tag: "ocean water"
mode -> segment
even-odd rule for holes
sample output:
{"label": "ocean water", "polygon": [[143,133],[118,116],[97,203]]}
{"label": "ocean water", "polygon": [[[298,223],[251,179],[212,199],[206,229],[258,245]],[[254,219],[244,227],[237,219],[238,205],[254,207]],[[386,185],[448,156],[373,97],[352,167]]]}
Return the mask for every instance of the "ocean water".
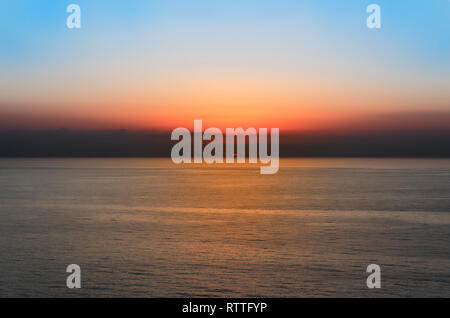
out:
{"label": "ocean water", "polygon": [[[282,159],[279,173],[275,175],[260,175],[258,166],[244,165],[218,166],[176,166],[168,159],[0,159],[0,297],[53,297],[310,297],[450,297],[450,160],[402,159]],[[70,264],[79,264],[81,268],[82,289],[76,290],[66,288],[66,267]],[[381,268],[382,289],[368,289],[366,285],[368,264],[378,264]]]}

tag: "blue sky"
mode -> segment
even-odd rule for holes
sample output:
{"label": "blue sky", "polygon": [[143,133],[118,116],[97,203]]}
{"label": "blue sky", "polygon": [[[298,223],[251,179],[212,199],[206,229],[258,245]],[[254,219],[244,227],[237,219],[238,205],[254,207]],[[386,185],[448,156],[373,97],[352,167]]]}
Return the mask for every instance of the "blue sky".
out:
{"label": "blue sky", "polygon": [[[36,51],[45,50],[49,46],[35,44],[41,40],[52,38],[46,43],[52,46],[64,41],[67,31],[65,27],[65,9],[69,3],[77,3],[82,7],[83,28],[81,32],[84,37],[95,36],[100,33],[129,32],[131,42],[134,30],[148,26],[156,28],[170,25],[182,27],[187,24],[206,28],[210,26],[241,27],[252,25],[263,29],[275,27],[280,23],[291,21],[294,27],[300,28],[310,26],[306,21],[313,21],[313,25],[326,31],[332,31],[347,39],[354,37],[356,42],[361,36],[374,36],[365,28],[366,6],[372,2],[381,5],[383,28],[377,31],[382,37],[382,41],[394,41],[400,50],[417,50],[420,57],[424,57],[423,63],[447,62],[450,51],[450,1],[444,0],[350,1],[329,1],[322,0],[308,1],[226,0],[219,1],[193,0],[150,1],[136,0],[131,1],[81,0],[76,1],[46,0],[3,0],[0,4],[0,44],[3,63],[14,60],[25,61],[27,55],[24,51]],[[324,41],[328,39],[318,39]]]}
{"label": "blue sky", "polygon": [[[135,98],[135,114],[146,107],[158,112],[160,105],[149,104],[149,100],[165,101],[158,104],[180,104],[174,99],[198,101],[191,97],[203,92],[212,96],[218,94],[226,99],[225,93],[206,87],[206,83],[215,82],[230,89],[236,98],[243,97],[236,83],[246,83],[258,93],[275,86],[274,93],[289,97],[289,102],[299,97],[296,91],[304,93],[309,108],[327,109],[325,101],[314,103],[317,86],[321,86],[331,102],[334,95],[350,95],[348,104],[355,104],[356,100],[374,100],[367,108],[398,104],[405,109],[419,107],[413,103],[427,101],[427,107],[440,109],[448,107],[450,79],[450,1],[442,0],[316,1],[282,0],[164,0],[159,1],[53,0],[1,0],[0,8],[0,110],[31,112],[67,112],[67,109],[56,109],[54,105],[62,105],[69,99],[81,109],[100,105],[98,111],[103,111],[111,101],[127,102]],[[70,31],[66,26],[66,7],[72,3],[80,5],[82,12],[82,29]],[[370,31],[366,26],[366,6],[374,2],[381,7],[382,29]],[[336,105],[345,105],[347,100],[337,98]],[[380,92],[376,97],[372,91]]]}

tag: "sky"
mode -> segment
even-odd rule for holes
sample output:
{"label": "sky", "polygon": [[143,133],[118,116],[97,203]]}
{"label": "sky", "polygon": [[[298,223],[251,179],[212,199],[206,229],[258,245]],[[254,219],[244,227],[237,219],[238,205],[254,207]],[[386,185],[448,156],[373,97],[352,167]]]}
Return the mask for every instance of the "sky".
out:
{"label": "sky", "polygon": [[[52,129],[65,128],[83,130],[129,129],[134,130],[169,130],[179,127],[193,128],[194,119],[202,119],[205,127],[276,127],[285,132],[360,130],[450,130],[450,0],[301,1],[297,0],[169,0],[154,1],[58,0],[1,0],[0,5],[0,129]],[[373,2],[381,7],[381,29],[368,29],[366,7]],[[68,29],[66,8],[71,2],[81,7],[81,29]]]}

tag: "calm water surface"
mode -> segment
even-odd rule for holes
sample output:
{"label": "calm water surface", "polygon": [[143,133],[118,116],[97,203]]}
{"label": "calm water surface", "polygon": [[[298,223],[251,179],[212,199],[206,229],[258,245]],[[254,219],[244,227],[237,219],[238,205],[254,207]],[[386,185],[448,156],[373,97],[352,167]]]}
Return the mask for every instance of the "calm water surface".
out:
{"label": "calm water surface", "polygon": [[[280,173],[272,176],[261,176],[256,166],[174,166],[169,159],[0,159],[0,296],[70,296],[182,297],[219,296],[225,297],[254,296],[294,297],[309,296],[450,296],[450,160],[356,159],[282,159]],[[366,267],[374,262],[382,267],[382,289],[369,291],[366,286]],[[82,290],[66,289],[66,266],[73,263],[82,267]]]}

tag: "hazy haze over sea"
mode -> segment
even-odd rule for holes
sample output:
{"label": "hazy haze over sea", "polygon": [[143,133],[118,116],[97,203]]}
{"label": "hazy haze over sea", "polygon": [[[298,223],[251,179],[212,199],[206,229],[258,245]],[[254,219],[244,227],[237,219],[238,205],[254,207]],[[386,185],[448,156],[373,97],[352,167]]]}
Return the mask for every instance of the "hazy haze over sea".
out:
{"label": "hazy haze over sea", "polygon": [[[275,175],[260,175],[258,166],[241,165],[219,166],[194,165],[176,166],[168,159],[0,159],[0,296],[123,296],[128,297],[265,296],[284,297],[317,296],[450,296],[450,159],[282,159],[279,173]],[[382,271],[382,289],[369,291],[366,286],[366,267],[373,263],[380,264]],[[80,264],[82,272],[82,290],[66,289],[66,266],[73,263]]]}

